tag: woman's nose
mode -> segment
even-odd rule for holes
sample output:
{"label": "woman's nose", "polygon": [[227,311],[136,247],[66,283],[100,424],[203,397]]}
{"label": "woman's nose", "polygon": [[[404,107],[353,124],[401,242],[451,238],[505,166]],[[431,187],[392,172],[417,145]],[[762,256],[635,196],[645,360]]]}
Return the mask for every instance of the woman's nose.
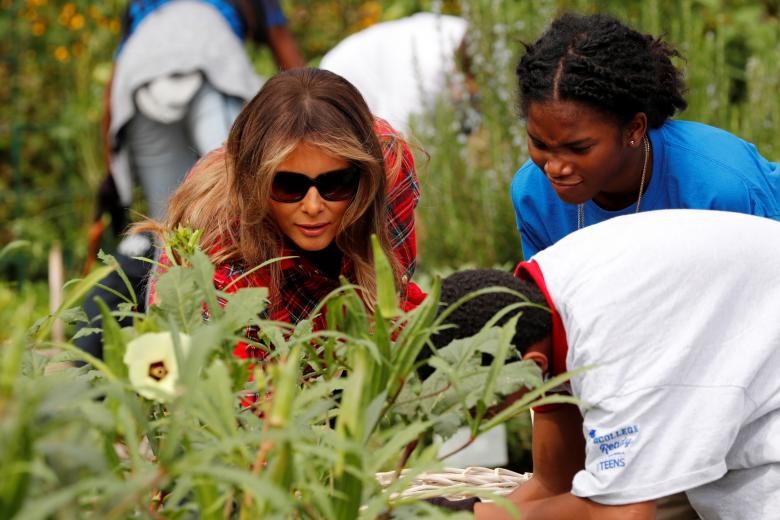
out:
{"label": "woman's nose", "polygon": [[544,166],[544,171],[547,176],[553,178],[558,178],[567,176],[572,174],[573,170],[570,165],[551,155],[546,159]]}
{"label": "woman's nose", "polygon": [[315,186],[311,186],[302,200],[302,208],[305,213],[311,215],[315,215],[321,212],[324,208],[323,200],[316,187]]}

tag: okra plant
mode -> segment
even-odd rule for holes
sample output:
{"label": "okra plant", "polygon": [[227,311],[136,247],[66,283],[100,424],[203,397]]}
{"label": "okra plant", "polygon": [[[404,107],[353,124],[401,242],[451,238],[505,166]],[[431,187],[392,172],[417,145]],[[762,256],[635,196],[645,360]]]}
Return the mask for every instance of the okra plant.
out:
{"label": "okra plant", "polygon": [[[461,425],[468,425],[474,437],[536,402],[565,399],[543,394],[556,380],[542,386],[538,368],[518,360],[509,343],[516,320],[499,327],[488,327],[472,338],[454,341],[424,361],[418,355],[442,322],[437,279],[423,303],[411,312],[400,311],[388,262],[376,246],[377,303],[372,312],[361,302],[357,288],[345,283],[316,309],[326,313],[327,330],[314,331],[309,320],[293,325],[260,319],[268,290],[254,287],[225,295],[212,286],[213,266],[186,230],[178,230],[177,264],[159,277],[157,288],[160,304],[145,315],[134,315],[134,325],[120,328],[115,317],[122,312],[103,309],[104,360],[95,359],[69,344],[54,344],[48,337],[53,318],[80,318],[76,310],[61,309],[28,331],[20,327],[0,351],[0,460],[5,476],[0,482],[0,515],[4,518],[198,518],[202,519],[439,517],[451,514],[416,498],[399,498],[416,474],[441,468],[433,433],[448,437]],[[231,353],[237,341],[245,341],[248,326],[259,330],[257,347],[268,353],[263,361],[238,359]],[[533,389],[530,396],[487,420],[483,411],[523,386]],[[96,277],[72,283],[66,304],[74,307]],[[399,478],[384,489],[374,477],[378,471],[398,470]],[[87,362],[52,372],[47,365],[75,360]],[[422,382],[416,372],[420,364],[428,363],[434,372]],[[479,364],[483,351],[494,356],[491,367]],[[107,256],[101,274],[116,267]],[[61,352],[53,357],[43,355],[52,349]]]}

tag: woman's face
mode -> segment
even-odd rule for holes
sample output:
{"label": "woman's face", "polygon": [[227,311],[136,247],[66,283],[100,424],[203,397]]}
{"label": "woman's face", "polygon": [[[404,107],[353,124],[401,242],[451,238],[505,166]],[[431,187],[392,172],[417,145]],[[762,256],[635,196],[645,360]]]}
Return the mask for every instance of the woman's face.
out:
{"label": "woman's face", "polygon": [[[630,204],[637,193],[639,181],[634,172],[637,161],[638,142],[633,134],[617,125],[614,120],[583,104],[570,101],[531,102],[527,111],[528,148],[531,159],[545,174],[559,198],[567,203],[578,204],[593,199],[607,209],[618,209],[626,200],[625,205]],[[628,145],[631,139],[635,140],[633,145]]]}
{"label": "woman's face", "polygon": [[[345,212],[352,199],[330,201],[323,198],[316,186],[312,185],[306,189],[302,199],[295,202],[281,202],[271,199],[271,213],[277,224],[285,235],[304,251],[321,251],[332,243],[336,236]],[[351,167],[347,160],[330,155],[320,148],[302,141],[278,167],[275,176],[282,172],[300,174],[312,179],[326,173],[333,173],[337,176]]]}

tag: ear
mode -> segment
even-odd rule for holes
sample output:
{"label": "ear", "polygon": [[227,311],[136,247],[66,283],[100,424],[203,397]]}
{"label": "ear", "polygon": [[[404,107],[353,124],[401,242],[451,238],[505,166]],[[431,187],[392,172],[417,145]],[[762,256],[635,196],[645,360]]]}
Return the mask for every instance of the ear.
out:
{"label": "ear", "polygon": [[624,145],[639,148],[642,144],[642,138],[646,135],[648,128],[648,124],[647,115],[643,112],[638,112],[633,117],[625,126],[623,134]]}
{"label": "ear", "polygon": [[526,353],[522,358],[525,361],[532,361],[537,364],[540,368],[543,375],[547,373],[549,366],[549,361],[547,355],[538,351],[534,350]]}

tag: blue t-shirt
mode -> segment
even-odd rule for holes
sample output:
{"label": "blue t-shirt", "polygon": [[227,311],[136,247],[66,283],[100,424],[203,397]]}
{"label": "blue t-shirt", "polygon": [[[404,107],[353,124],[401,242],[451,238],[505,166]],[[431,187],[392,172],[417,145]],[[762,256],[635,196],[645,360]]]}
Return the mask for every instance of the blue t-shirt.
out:
{"label": "blue t-shirt", "polygon": [[[124,43],[135,31],[144,19],[158,9],[174,0],[130,0],[123,21],[124,26],[122,39],[115,54],[117,57]],[[211,5],[218,10],[228,23],[234,33],[240,40],[244,40],[246,29],[244,21],[234,2],[230,0],[200,0]],[[262,5],[262,11],[265,16],[263,23],[266,28],[284,26],[288,23],[277,0],[259,0]]]}
{"label": "blue t-shirt", "polygon": [[[771,162],[762,157],[753,145],[724,130],[696,122],[670,120],[660,127],[649,131],[653,156],[652,176],[641,201],[641,211],[682,208],[723,210],[763,216],[780,221],[780,164]],[[510,191],[522,242],[523,256],[527,259],[577,229],[577,205],[564,203],[557,196],[543,172],[530,159],[516,173]],[[636,204],[617,211],[607,211],[589,199],[584,206],[585,226],[621,215],[635,213]]]}

